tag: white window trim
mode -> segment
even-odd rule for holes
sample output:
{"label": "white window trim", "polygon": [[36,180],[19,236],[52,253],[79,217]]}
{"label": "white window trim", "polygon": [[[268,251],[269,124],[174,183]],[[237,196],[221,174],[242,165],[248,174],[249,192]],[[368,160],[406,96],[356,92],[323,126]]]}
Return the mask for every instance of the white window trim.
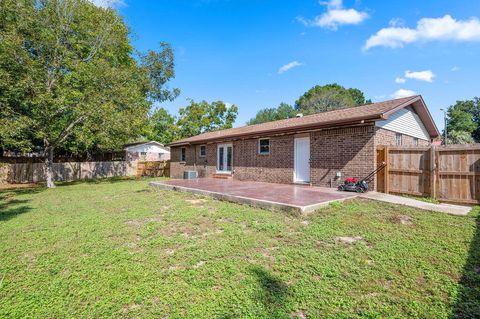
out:
{"label": "white window trim", "polygon": [[[259,139],[258,140],[258,154],[261,155],[269,155],[270,153],[271,146],[270,139],[271,138],[261,138]],[[261,141],[263,141],[264,140],[268,140],[268,152],[261,152]]]}
{"label": "white window trim", "polygon": [[[231,174],[233,170],[233,145],[232,143],[228,143],[226,144],[219,144],[217,145],[216,164],[216,174]],[[219,163],[219,149],[222,147],[227,148],[226,151],[224,148],[224,154],[225,158],[224,163],[224,167],[228,167],[227,162],[228,161],[227,157],[228,147],[231,147],[232,151],[231,156],[232,156],[231,161],[231,170],[220,170],[218,169]]]}
{"label": "white window trim", "polygon": [[[396,132],[395,139],[395,145],[397,146],[401,146],[403,143],[403,134],[401,133]],[[397,138],[400,137],[399,144]]]}
{"label": "white window trim", "polygon": [[[200,145],[199,150],[199,157],[206,157],[207,149],[206,145]],[[206,154],[202,155],[202,147],[206,148],[205,149],[205,153]]]}
{"label": "white window trim", "polygon": [[414,146],[418,146],[419,144],[419,138],[415,137],[413,139]]}
{"label": "white window trim", "polygon": [[[181,147],[180,150],[180,162],[186,162],[186,147]],[[185,157],[183,160],[182,155],[184,149],[185,151]]]}

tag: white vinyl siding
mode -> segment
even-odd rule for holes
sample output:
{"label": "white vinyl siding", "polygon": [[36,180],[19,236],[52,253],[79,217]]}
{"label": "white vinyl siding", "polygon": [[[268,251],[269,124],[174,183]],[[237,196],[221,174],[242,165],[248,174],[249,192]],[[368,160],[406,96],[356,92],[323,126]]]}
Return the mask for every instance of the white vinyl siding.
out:
{"label": "white vinyl siding", "polygon": [[388,119],[376,122],[376,126],[381,128],[400,133],[424,140],[430,140],[429,134],[418,115],[409,108],[404,108],[390,115]]}

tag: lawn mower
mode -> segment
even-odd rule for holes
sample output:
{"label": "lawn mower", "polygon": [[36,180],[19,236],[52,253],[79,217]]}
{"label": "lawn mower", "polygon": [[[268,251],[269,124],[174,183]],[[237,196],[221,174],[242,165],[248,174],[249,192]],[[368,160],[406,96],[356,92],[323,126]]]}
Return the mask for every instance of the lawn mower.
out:
{"label": "lawn mower", "polygon": [[385,162],[382,162],[382,164],[369,174],[367,176],[360,180],[354,179],[356,178],[350,178],[352,177],[345,179],[345,180],[343,185],[338,186],[338,190],[341,191],[347,191],[360,193],[364,193],[368,191],[368,184],[374,177],[378,172],[385,168],[386,164]]}

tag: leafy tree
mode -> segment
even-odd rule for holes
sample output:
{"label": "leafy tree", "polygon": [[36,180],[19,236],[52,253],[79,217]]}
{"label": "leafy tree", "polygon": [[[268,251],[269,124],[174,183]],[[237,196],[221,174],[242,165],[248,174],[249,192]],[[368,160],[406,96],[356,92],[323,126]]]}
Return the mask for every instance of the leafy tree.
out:
{"label": "leafy tree", "polygon": [[294,108],[290,105],[282,102],[277,108],[266,108],[261,110],[257,112],[256,116],[248,121],[247,125],[259,124],[261,123],[284,119],[295,117],[296,113]]}
{"label": "leafy tree", "polygon": [[306,92],[295,102],[295,107],[296,111],[307,115],[350,107],[371,103],[371,100],[366,100],[362,91],[352,88],[348,89],[335,83],[333,84],[329,84],[322,86],[317,85]]}
{"label": "leafy tree", "polygon": [[5,149],[31,150],[41,146],[45,159],[45,174],[48,187],[54,187],[52,167],[54,153],[59,150],[67,150],[75,153],[97,148],[112,150],[138,135],[139,129],[144,124],[152,102],[172,99],[178,95],[178,90],[169,90],[166,84],[173,76],[173,52],[167,44],[162,43],[160,52],[150,52],[135,59],[134,50],[129,40],[129,30],[115,10],[96,7],[88,0],[1,0],[0,5],[0,78],[0,144]]}
{"label": "leafy tree", "polygon": [[[458,101],[453,105],[449,107],[447,113],[448,119],[447,128],[449,137],[451,137],[453,141],[470,141],[464,137],[468,135],[472,137],[473,141],[480,142],[480,98],[477,97],[471,100]],[[454,138],[455,135],[462,138],[456,139]]]}
{"label": "leafy tree", "polygon": [[238,109],[234,104],[229,107],[222,101],[215,101],[211,103],[204,101],[198,103],[193,100],[190,100],[190,105],[180,109],[177,124],[179,131],[178,138],[184,138],[194,136],[202,133],[224,129],[231,128],[235,120],[238,113]]}
{"label": "leafy tree", "polygon": [[456,130],[449,132],[448,137],[448,144],[470,144],[475,143],[475,142],[471,134],[471,133],[464,131],[454,131]]}
{"label": "leafy tree", "polygon": [[177,127],[176,122],[176,118],[169,113],[166,109],[160,107],[154,111],[150,117],[150,132],[148,132],[148,137],[150,140],[154,140],[164,144],[168,144],[175,140],[179,133],[178,125]]}
{"label": "leafy tree", "polygon": [[354,100],[357,107],[358,106],[368,104],[372,104],[372,103],[371,99],[365,99],[364,93],[360,90],[355,88],[351,88],[347,89],[347,91]]}

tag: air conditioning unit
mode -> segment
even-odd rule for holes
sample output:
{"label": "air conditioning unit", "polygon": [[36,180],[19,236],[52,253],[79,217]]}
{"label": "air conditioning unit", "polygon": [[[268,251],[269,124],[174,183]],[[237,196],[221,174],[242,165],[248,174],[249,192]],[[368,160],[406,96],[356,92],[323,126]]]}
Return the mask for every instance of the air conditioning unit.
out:
{"label": "air conditioning unit", "polygon": [[198,172],[196,171],[184,171],[184,173],[183,178],[186,179],[197,179],[198,177]]}

